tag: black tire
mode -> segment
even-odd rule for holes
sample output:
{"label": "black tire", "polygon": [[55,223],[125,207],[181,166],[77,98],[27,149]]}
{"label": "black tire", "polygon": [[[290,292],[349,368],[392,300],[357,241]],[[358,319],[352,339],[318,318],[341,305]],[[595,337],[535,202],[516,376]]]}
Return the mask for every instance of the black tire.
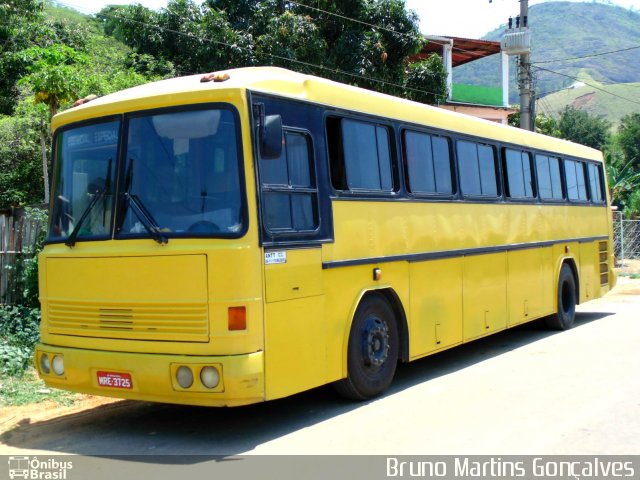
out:
{"label": "black tire", "polygon": [[557,300],[557,313],[545,319],[546,324],[549,328],[559,330],[568,330],[574,325],[577,300],[576,280],[573,274],[571,267],[565,263],[561,268],[558,281]]}
{"label": "black tire", "polygon": [[399,344],[398,328],[393,310],[383,296],[376,294],[370,294],[364,298],[358,307],[352,324],[349,337],[347,359],[347,378],[336,383],[335,387],[338,393],[347,398],[357,400],[366,400],[380,395],[387,390],[394,376],[398,360]]}

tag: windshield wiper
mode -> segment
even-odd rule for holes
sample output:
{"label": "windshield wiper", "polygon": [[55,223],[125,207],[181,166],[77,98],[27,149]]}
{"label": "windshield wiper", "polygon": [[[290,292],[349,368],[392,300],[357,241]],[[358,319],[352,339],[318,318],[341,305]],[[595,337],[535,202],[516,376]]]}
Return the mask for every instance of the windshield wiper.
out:
{"label": "windshield wiper", "polygon": [[120,214],[119,231],[122,227],[126,214],[127,207],[131,207],[131,209],[135,215],[141,222],[144,227],[156,242],[163,245],[168,243],[168,238],[165,236],[157,222],[138,197],[130,193],[133,175],[133,158],[130,158],[128,167],[125,176],[125,180],[124,191],[122,195],[125,201],[121,203]]}
{"label": "windshield wiper", "polygon": [[[112,159],[108,159],[107,175],[104,187],[101,189],[97,190],[88,206],[85,209],[70,235],[65,242],[65,246],[71,247],[75,246],[76,240],[82,225],[91,211],[93,209],[100,199],[104,198],[106,194],[110,189],[111,181],[111,169]],[[103,224],[104,222],[104,215],[103,217]]]}
{"label": "windshield wiper", "polygon": [[96,192],[96,193],[91,201],[84,211],[65,243],[66,246],[70,247],[74,246],[81,227],[90,212],[98,202],[102,198],[104,197],[107,191],[106,185],[104,188]]}
{"label": "windshield wiper", "polygon": [[132,195],[128,192],[124,192],[124,196],[128,205],[136,216],[141,222],[145,228],[156,242],[163,245],[168,243],[168,238],[164,235],[156,221],[152,215],[144,206],[136,195]]}

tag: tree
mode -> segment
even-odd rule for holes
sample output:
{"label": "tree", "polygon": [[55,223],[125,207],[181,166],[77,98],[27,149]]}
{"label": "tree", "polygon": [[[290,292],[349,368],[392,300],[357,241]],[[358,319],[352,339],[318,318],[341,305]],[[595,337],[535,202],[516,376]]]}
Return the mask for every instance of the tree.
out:
{"label": "tree", "polygon": [[631,113],[622,118],[621,123],[618,129],[617,141],[623,153],[626,162],[631,164],[636,170],[640,171],[640,113]]}
{"label": "tree", "polygon": [[425,103],[434,104],[439,104],[444,102],[448,96],[448,90],[446,81],[447,75],[441,56],[433,55],[423,61],[411,64],[409,67],[406,84],[407,88],[406,97],[413,100]]}
{"label": "tree", "polygon": [[[408,69],[408,58],[419,51],[426,42],[419,31],[417,14],[406,10],[404,0],[319,0],[306,4],[281,0],[207,0],[199,7],[191,0],[170,0],[166,8],[155,14],[141,6],[107,7],[98,14],[105,27],[105,32],[122,40],[138,54],[159,55],[162,60],[172,62],[181,72],[201,72],[253,65],[274,65],[317,75],[387,93],[438,103],[446,80],[446,73],[436,59]],[[423,91],[433,91],[435,95],[425,96]],[[423,95],[414,94],[422,89]]]}
{"label": "tree", "polygon": [[81,75],[77,68],[78,63],[85,63],[85,57],[69,47],[57,44],[45,48],[33,47],[24,51],[23,55],[30,61],[29,74],[23,77],[18,83],[29,86],[35,95],[34,102],[46,105],[49,110],[49,121],[41,123],[40,138],[44,184],[44,202],[49,203],[49,184],[47,147],[46,142],[49,135],[49,124],[51,117],[56,114],[62,102],[73,100],[77,95],[81,81]]}
{"label": "tree", "polygon": [[571,106],[567,106],[562,110],[558,126],[560,137],[574,142],[589,146],[598,150],[602,150],[610,136],[609,131],[611,124],[606,119],[591,115],[584,111]]}
{"label": "tree", "polygon": [[43,193],[42,169],[39,143],[42,123],[47,117],[47,111],[44,105],[34,105],[32,99],[21,101],[16,107],[14,116],[0,116],[0,208],[25,205],[43,202]]}
{"label": "tree", "polygon": [[28,65],[20,54],[25,49],[37,44],[43,44],[53,33],[49,27],[44,24],[44,2],[40,0],[15,0],[0,3],[0,114],[11,114],[19,99],[19,94],[17,82],[27,71]]}

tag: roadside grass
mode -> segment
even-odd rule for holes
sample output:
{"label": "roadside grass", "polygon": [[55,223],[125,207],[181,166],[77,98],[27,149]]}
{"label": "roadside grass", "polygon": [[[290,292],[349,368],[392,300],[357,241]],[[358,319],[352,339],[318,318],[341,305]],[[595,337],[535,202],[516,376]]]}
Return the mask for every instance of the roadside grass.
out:
{"label": "roadside grass", "polygon": [[38,376],[33,364],[34,352],[34,346],[39,340],[40,309],[21,306],[6,306],[0,306],[0,407],[19,406],[46,401],[52,401],[59,405],[66,406],[72,405],[78,395],[54,389],[48,388]]}
{"label": "roadside grass", "polygon": [[13,406],[19,406],[42,402],[47,400],[52,401],[62,406],[72,406],[80,395],[70,392],[48,388],[38,376],[34,367],[30,367],[21,375],[8,376],[0,379],[0,406],[4,407]]}
{"label": "roadside grass", "polygon": [[626,277],[632,279],[632,280],[636,280],[640,279],[640,273],[627,273],[621,272],[617,274],[622,277]]}

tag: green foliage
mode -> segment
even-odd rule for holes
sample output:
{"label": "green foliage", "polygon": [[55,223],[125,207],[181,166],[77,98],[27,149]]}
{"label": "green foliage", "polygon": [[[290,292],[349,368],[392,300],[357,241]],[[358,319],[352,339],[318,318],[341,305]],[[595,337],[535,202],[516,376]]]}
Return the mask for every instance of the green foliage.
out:
{"label": "green foliage", "polygon": [[256,39],[256,51],[258,58],[273,59],[273,63],[288,67],[293,66],[285,60],[289,58],[315,64],[322,63],[327,44],[316,24],[312,22],[310,17],[301,16],[289,11],[279,16],[271,17],[265,27],[264,33]]}
{"label": "green foliage", "polygon": [[25,209],[27,218],[35,224],[39,225],[38,236],[33,246],[29,249],[23,252],[22,259],[22,274],[20,280],[22,291],[22,305],[31,308],[39,308],[38,269],[38,255],[44,247],[44,243],[46,236],[48,221],[48,213],[42,210],[28,207]]}
{"label": "green foliage", "polygon": [[88,62],[87,58],[72,48],[61,44],[57,44],[46,47],[32,47],[20,53],[29,65],[28,70],[29,74],[21,78],[19,84],[28,85],[35,94],[34,102],[48,105],[51,115],[56,114],[61,103],[70,101],[76,98],[82,80],[82,74],[79,67]]}
{"label": "green foliage", "polygon": [[435,104],[439,104],[445,101],[448,95],[448,91],[446,81],[446,72],[441,56],[433,55],[426,60],[416,63],[410,65],[406,85],[408,88],[406,94],[407,98],[424,103]]}
{"label": "green foliage", "polygon": [[631,213],[627,210],[630,195],[640,188],[640,173],[630,162],[626,162],[616,139],[612,139],[608,144],[604,151],[605,157],[605,165],[609,189],[613,204],[617,206],[620,211],[626,212],[627,216]]}
{"label": "green foliage", "polygon": [[546,135],[556,137],[561,137],[561,131],[559,130],[558,123],[554,118],[547,116],[543,114],[537,114],[535,120],[535,126],[536,132]]}
{"label": "green foliage", "polygon": [[40,312],[38,308],[31,308],[23,306],[0,307],[0,373],[4,376],[16,376],[22,375],[32,362],[33,348],[39,340],[39,332]]}
{"label": "green foliage", "polygon": [[618,129],[617,141],[623,153],[626,162],[632,164],[636,170],[640,170],[640,113],[635,113],[624,116]]}
{"label": "green foliage", "polygon": [[630,195],[627,201],[627,203],[623,212],[626,218],[636,218],[640,217],[640,189],[636,188]]}
{"label": "green foliage", "polygon": [[588,113],[570,106],[567,106],[561,113],[560,119],[558,123],[558,128],[560,137],[574,142],[589,146],[596,149],[602,150],[609,138],[609,133],[610,123],[606,120],[602,118],[589,115]]}
{"label": "green foliage", "polygon": [[[314,1],[307,7],[300,3],[290,3],[279,0],[209,0],[199,6],[191,0],[170,0],[166,8],[156,12],[137,5],[120,7],[108,6],[97,15],[106,33],[124,42],[139,55],[149,55],[175,66],[178,72],[193,73],[253,65],[274,65],[330,78],[387,93],[403,96],[410,83],[414,89],[435,91],[434,96],[414,95],[419,101],[438,100],[446,75],[435,60],[410,71],[406,68],[408,57],[418,52],[426,41],[419,32],[417,15],[406,10],[404,0],[348,0],[339,2],[326,0]],[[428,85],[417,85],[420,80],[428,81]]]}
{"label": "green foliage", "polygon": [[[558,122],[553,118],[541,113],[537,113],[535,119],[535,131],[538,133],[555,137],[561,137],[561,132],[558,127]],[[518,111],[508,117],[508,125],[519,128],[520,126],[520,112]]]}
{"label": "green foliage", "polygon": [[39,106],[34,105],[32,99],[27,99],[18,104],[15,115],[11,117],[0,117],[0,208],[5,208],[41,202],[43,197],[43,177],[40,152],[39,133],[48,115],[46,109],[43,105]]}

